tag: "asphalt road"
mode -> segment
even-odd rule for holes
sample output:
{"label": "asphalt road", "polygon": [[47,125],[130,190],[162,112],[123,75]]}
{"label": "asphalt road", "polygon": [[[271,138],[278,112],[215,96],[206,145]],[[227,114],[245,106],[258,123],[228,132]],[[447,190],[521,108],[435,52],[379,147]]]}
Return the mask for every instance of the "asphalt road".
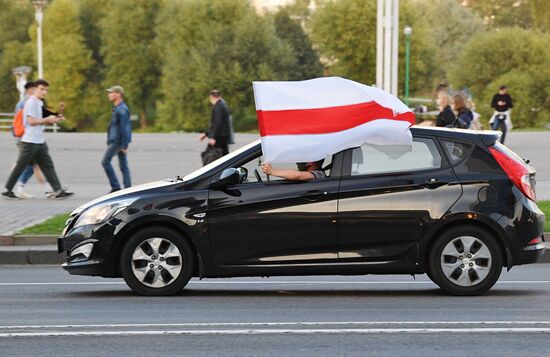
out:
{"label": "asphalt road", "polygon": [[446,296],[424,276],[406,276],[241,278],[229,279],[192,280],[179,297],[136,297],[121,280],[71,276],[57,267],[24,267],[0,266],[0,347],[2,355],[11,356],[27,355],[54,356],[72,354],[83,356],[114,355],[258,356],[383,355],[393,356],[460,355],[548,355],[550,350],[550,264],[515,267],[511,272],[504,272],[496,286],[484,296],[467,298]]}

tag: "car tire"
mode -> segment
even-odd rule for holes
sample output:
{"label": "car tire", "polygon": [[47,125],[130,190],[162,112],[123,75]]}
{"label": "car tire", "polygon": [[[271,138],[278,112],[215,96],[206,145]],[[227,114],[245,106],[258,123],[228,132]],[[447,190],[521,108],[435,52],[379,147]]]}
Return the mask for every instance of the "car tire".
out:
{"label": "car tire", "polygon": [[474,226],[463,225],[451,228],[438,237],[430,251],[428,265],[431,279],[445,292],[452,295],[465,296],[481,295],[490,289],[497,281],[501,273],[503,264],[502,251],[496,239],[484,229]]}
{"label": "car tire", "polygon": [[120,259],[121,269],[124,280],[133,291],[141,295],[154,296],[164,296],[173,295],[181,291],[186,285],[192,276],[194,269],[194,254],[191,246],[179,233],[164,227],[151,227],[139,231],[130,238],[123,248]]}

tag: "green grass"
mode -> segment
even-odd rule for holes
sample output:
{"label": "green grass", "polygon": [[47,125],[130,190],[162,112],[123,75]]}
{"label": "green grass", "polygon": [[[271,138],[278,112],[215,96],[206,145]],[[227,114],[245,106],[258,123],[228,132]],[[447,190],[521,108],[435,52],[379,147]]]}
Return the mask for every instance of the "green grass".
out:
{"label": "green grass", "polygon": [[550,201],[546,200],[542,200],[537,202],[539,208],[544,212],[545,216],[545,222],[544,231],[546,232],[550,232]]}
{"label": "green grass", "polygon": [[64,227],[65,223],[69,216],[69,213],[57,215],[49,219],[42,223],[37,224],[23,229],[17,234],[24,235],[60,235]]}
{"label": "green grass", "polygon": [[[63,214],[57,215],[53,217],[42,223],[21,230],[18,234],[23,235],[60,235],[64,227],[65,223],[69,216],[68,212],[67,214]],[[550,232],[550,200],[542,200],[537,203],[540,209],[544,212],[546,219],[544,230],[546,232]]]}

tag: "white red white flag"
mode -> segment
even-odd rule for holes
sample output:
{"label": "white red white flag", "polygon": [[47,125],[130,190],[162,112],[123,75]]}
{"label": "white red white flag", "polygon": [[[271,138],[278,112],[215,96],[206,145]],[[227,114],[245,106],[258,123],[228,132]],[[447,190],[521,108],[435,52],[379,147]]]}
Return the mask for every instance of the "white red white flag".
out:
{"label": "white red white flag", "polygon": [[396,97],[385,91],[339,77],[327,77],[303,81],[271,81],[253,82],[253,86],[263,152],[265,163],[311,162],[322,159],[345,149],[356,147],[366,144],[385,145],[411,145],[412,137],[409,128],[415,121],[414,113]]}

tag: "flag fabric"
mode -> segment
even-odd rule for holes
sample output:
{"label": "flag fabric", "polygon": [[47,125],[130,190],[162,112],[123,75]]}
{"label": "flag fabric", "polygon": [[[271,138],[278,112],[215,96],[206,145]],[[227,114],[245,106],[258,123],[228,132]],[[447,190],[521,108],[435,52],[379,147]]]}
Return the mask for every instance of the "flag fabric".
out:
{"label": "flag fabric", "polygon": [[327,77],[303,81],[265,81],[253,82],[253,86],[264,160],[268,163],[310,162],[319,160],[346,149],[360,146],[364,144],[387,145],[412,145],[412,135],[408,127],[415,123],[414,113],[402,102],[388,92],[339,77]]}

